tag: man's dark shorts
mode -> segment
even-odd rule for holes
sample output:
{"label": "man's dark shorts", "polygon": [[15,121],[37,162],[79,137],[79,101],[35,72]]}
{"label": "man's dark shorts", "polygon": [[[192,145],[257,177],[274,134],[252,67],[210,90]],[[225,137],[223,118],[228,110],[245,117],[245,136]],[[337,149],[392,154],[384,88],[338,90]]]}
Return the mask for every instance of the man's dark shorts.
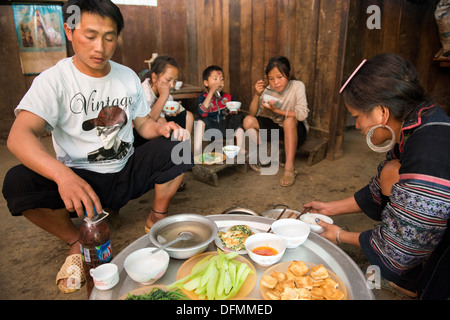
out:
{"label": "man's dark shorts", "polygon": [[[149,141],[137,148],[124,167],[120,172],[106,174],[94,172],[82,169],[71,169],[89,183],[99,197],[103,207],[118,210],[131,200],[139,197],[154,188],[155,184],[162,184],[170,181],[193,167],[193,160],[189,140],[184,142],[172,141],[164,137],[160,137]],[[60,197],[56,183],[41,176],[21,164],[9,170],[5,177],[3,187],[3,194],[7,202],[8,207],[12,215],[19,216],[26,210],[38,208],[61,209],[66,207]],[[189,163],[174,164],[171,157],[173,148],[180,143],[185,144],[177,146],[189,153]],[[76,218],[76,212],[71,215]]]}

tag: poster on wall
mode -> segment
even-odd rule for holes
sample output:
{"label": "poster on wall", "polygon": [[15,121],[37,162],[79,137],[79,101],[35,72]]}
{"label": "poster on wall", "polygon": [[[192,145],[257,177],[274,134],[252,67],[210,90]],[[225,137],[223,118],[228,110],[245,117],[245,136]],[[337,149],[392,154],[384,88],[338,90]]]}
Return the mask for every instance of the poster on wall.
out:
{"label": "poster on wall", "polygon": [[19,47],[23,73],[26,74],[38,74],[54,65],[60,60],[67,57],[66,40],[63,27],[62,6],[58,5],[42,5],[26,4],[22,5],[14,4],[13,9],[15,26]]}

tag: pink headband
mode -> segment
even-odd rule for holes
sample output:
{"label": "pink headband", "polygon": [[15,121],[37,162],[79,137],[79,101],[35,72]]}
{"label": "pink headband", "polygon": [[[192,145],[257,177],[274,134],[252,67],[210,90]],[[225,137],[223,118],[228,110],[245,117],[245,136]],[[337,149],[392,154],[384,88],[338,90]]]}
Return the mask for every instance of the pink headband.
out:
{"label": "pink headband", "polygon": [[345,88],[352,79],[360,69],[363,66],[367,60],[368,59],[364,59],[361,63],[355,70],[352,74],[344,84],[341,88],[339,92],[340,93],[342,93]]}

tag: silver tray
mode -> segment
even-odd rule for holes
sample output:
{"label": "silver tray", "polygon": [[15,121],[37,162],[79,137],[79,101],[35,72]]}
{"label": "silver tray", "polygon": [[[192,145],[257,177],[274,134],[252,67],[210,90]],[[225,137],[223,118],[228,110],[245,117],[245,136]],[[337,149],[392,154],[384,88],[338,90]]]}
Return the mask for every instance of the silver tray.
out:
{"label": "silver tray", "polygon": [[[364,275],[356,263],[341,249],[321,236],[311,232],[307,239],[300,247],[293,249],[287,249],[283,257],[279,262],[295,260],[300,260],[310,262],[317,264],[322,264],[327,268],[332,270],[343,282],[346,287],[349,300],[375,300],[374,294],[368,286]],[[112,262],[118,266],[120,279],[118,284],[113,288],[109,290],[103,291],[94,288],[90,297],[91,300],[110,300],[118,299],[131,291],[142,287],[143,285],[132,280],[127,274],[123,266],[124,261],[127,256],[134,251],[146,247],[154,247],[147,234],[132,243],[113,258]],[[274,219],[260,216],[229,214],[222,215],[210,215],[208,217],[214,220],[219,229],[238,224],[246,224],[255,229],[261,232],[266,232],[270,227]],[[177,272],[179,268],[186,260],[175,259],[171,258],[168,269],[162,278],[158,280],[155,284],[161,285],[167,285],[175,281]],[[267,268],[261,267],[254,264],[257,274],[257,281],[255,286],[248,296],[249,298],[258,299],[262,299],[259,288],[259,281],[261,276]],[[213,241],[206,250],[205,252],[218,250]],[[251,260],[247,255],[243,256]]]}

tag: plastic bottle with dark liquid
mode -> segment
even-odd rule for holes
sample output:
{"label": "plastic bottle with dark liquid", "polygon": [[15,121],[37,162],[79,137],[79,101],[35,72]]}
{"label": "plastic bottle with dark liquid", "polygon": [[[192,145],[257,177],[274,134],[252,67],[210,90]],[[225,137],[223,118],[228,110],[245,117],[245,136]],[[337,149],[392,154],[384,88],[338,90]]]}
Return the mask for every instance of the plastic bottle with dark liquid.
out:
{"label": "plastic bottle with dark liquid", "polygon": [[90,219],[86,216],[80,228],[79,241],[80,245],[84,271],[86,279],[87,293],[89,297],[94,286],[93,278],[90,274],[90,270],[104,263],[109,263],[112,259],[112,250],[110,238],[110,231],[108,225],[104,219],[109,215],[104,210],[101,214],[94,213],[96,214],[94,218]]}

